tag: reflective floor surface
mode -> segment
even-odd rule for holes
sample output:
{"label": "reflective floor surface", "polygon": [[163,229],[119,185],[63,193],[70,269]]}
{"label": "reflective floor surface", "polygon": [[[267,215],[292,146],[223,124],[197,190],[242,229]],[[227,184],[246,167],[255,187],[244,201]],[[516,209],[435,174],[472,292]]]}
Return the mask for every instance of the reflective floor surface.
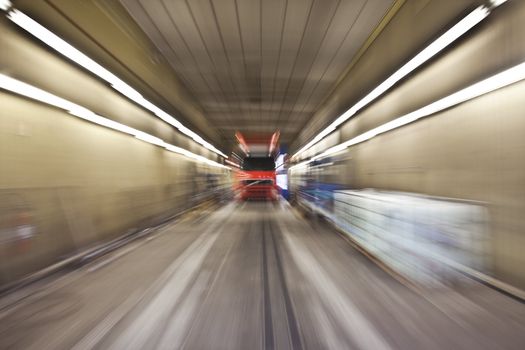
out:
{"label": "reflective floor surface", "polygon": [[282,203],[232,203],[212,212],[202,213],[165,226],[146,238],[139,240],[87,265],[25,288],[0,300],[0,349],[382,349],[525,349],[525,305],[482,285],[474,283],[456,288],[417,292],[400,283],[361,254],[325,223],[304,218]]}

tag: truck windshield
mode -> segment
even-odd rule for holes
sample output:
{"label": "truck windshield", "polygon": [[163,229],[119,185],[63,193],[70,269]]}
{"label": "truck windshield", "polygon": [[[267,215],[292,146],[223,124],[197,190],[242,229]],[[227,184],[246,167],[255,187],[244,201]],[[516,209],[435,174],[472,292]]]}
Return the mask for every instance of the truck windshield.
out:
{"label": "truck windshield", "polygon": [[275,170],[275,160],[271,157],[247,157],[243,159],[242,169],[248,171],[271,171]]}

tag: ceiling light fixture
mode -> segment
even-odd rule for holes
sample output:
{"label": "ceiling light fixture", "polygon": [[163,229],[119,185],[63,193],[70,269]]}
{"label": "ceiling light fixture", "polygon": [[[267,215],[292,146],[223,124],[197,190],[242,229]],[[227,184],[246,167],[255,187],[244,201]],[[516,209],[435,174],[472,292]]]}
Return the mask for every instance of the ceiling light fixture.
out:
{"label": "ceiling light fixture", "polygon": [[492,6],[493,7],[497,7],[509,0],[490,0],[490,2]]}
{"label": "ceiling light fixture", "polygon": [[226,158],[225,162],[237,168],[240,168],[240,165],[234,162],[227,159]]}
{"label": "ceiling light fixture", "polygon": [[0,10],[7,11],[12,5],[11,1],[7,0],[0,0]]}

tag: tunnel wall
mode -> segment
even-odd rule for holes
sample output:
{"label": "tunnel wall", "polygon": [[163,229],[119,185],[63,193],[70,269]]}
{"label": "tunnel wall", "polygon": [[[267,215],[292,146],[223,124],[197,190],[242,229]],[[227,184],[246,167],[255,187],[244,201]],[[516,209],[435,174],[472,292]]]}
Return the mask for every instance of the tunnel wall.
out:
{"label": "tunnel wall", "polygon": [[[133,231],[154,225],[197,204],[204,199],[202,195],[210,187],[210,175],[215,185],[228,184],[230,173],[219,168],[211,167],[116,131],[76,118],[61,110],[1,90],[0,95],[0,194],[0,285],[5,285],[73,254]],[[99,114],[159,137],[171,143],[216,160],[212,153],[174,131],[172,127],[152,116],[79,68],[16,31],[3,20],[0,24],[0,71],[87,107]]]}
{"label": "tunnel wall", "polygon": [[[316,130],[329,125],[334,120],[334,116],[340,115],[379,84],[387,77],[441,34],[447,28],[454,24],[457,20],[482,3],[482,0],[458,0],[454,1],[426,0],[401,0],[402,6],[396,11],[393,16],[356,62],[349,62],[351,65],[345,75],[341,77],[339,82],[332,92],[318,108],[309,122],[300,132],[290,149],[298,149],[316,135]],[[303,155],[309,155],[307,150]]]}
{"label": "tunnel wall", "polygon": [[[525,247],[525,151],[525,119],[523,119],[525,83],[521,82],[475,99],[351,147],[336,157],[339,161],[316,172],[318,181],[337,184],[343,188],[361,189],[365,188],[416,193],[435,196],[478,201],[487,207],[490,216],[489,229],[491,267],[485,272],[508,284],[525,289],[525,257],[522,252]],[[525,46],[522,39],[525,20],[525,2],[510,1],[495,11],[474,31],[437,58],[415,73],[357,116],[346,123],[321,145],[310,152],[315,153],[351,138],[501,71],[525,60]],[[296,191],[302,171],[298,169],[293,175]]]}
{"label": "tunnel wall", "polygon": [[[15,7],[37,21],[69,43],[74,43],[75,47],[142,93],[149,100],[166,111],[175,115],[188,127],[214,143],[221,142],[221,137],[207,120],[202,109],[181,79],[174,74],[169,64],[132,19],[119,1],[95,0],[14,0]],[[23,46],[24,42],[15,39],[15,45]]]}

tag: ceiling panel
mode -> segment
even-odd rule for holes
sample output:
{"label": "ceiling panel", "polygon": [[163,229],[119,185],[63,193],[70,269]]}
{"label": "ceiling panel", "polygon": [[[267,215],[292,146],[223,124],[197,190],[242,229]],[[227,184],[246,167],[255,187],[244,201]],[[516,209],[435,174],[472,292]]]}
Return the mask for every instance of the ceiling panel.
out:
{"label": "ceiling panel", "polygon": [[308,123],[316,109],[332,91],[354,56],[391,6],[394,0],[121,0],[123,5],[169,63],[173,69],[201,105],[210,122],[226,137],[232,139],[235,129],[247,133],[272,132],[277,129],[281,129],[281,140],[287,144]]}

